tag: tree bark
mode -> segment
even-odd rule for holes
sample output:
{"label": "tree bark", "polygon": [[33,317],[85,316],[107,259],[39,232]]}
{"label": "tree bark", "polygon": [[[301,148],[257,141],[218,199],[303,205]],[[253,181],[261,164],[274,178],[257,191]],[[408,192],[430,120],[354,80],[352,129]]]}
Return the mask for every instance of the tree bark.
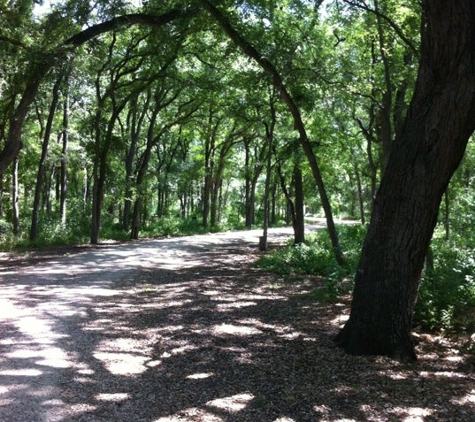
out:
{"label": "tree bark", "polygon": [[305,242],[305,235],[304,212],[304,203],[303,180],[302,171],[300,167],[300,163],[296,162],[294,165],[293,175],[295,191],[295,210],[294,233],[294,244],[301,244]]}
{"label": "tree bark", "polygon": [[271,97],[269,102],[270,108],[270,115],[271,119],[270,124],[264,121],[266,132],[266,136],[268,144],[268,150],[266,166],[266,174],[264,196],[264,211],[263,230],[263,234],[259,242],[259,249],[263,251],[267,250],[268,245],[267,241],[269,221],[269,204],[270,182],[272,170],[272,153],[274,142],[274,131],[276,123],[276,113],[273,100]]}
{"label": "tree bark", "polygon": [[19,161],[18,157],[15,157],[13,164],[12,175],[12,198],[13,220],[13,233],[16,237],[19,233],[20,222],[19,207],[19,183],[18,179]]}
{"label": "tree bark", "polygon": [[65,85],[65,90],[63,104],[63,115],[61,139],[62,144],[61,159],[60,182],[60,201],[61,223],[63,228],[66,228],[67,216],[67,200],[68,178],[67,172],[68,168],[68,154],[69,132],[69,100],[70,102],[69,93],[69,76],[66,76]]}
{"label": "tree bark", "polygon": [[475,28],[475,3],[471,0],[423,0],[424,15],[420,64],[414,95],[400,133],[393,145],[386,170],[379,187],[369,228],[356,275],[350,318],[336,338],[336,342],[350,354],[374,354],[391,356],[403,361],[415,360],[416,356],[411,334],[413,312],[421,274],[443,195],[454,172],[460,163],[470,136],[475,128]]}

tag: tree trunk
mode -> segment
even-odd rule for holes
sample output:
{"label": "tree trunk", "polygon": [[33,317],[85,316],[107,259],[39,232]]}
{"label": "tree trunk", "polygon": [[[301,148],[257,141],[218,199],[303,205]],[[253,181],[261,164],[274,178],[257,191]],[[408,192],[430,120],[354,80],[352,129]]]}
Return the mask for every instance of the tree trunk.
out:
{"label": "tree trunk", "polygon": [[461,161],[469,138],[475,128],[475,28],[475,3],[471,0],[425,0],[423,4],[424,16],[421,57],[415,92],[400,134],[395,140],[375,202],[370,224],[356,275],[350,318],[335,339],[349,354],[371,354],[386,355],[405,361],[415,360],[416,356],[411,334],[413,313],[420,278],[430,241],[437,219],[440,203],[451,177]]}
{"label": "tree trunk", "polygon": [[305,242],[304,210],[304,204],[303,181],[302,172],[300,166],[298,162],[294,164],[294,174],[295,200],[295,210],[294,233],[294,244],[301,244]]}
{"label": "tree trunk", "polygon": [[17,156],[13,161],[12,178],[12,197],[13,219],[13,233],[16,237],[19,233],[20,220],[19,211],[19,187],[18,176],[19,160]]}
{"label": "tree trunk", "polygon": [[131,228],[131,239],[136,240],[139,238],[140,222],[142,203],[143,200],[141,195],[138,195],[137,199],[135,201],[134,205],[132,221]]}
{"label": "tree trunk", "polygon": [[59,99],[59,90],[62,78],[61,77],[55,82],[52,93],[52,100],[44,133],[41,153],[37,175],[36,180],[33,204],[30,232],[29,238],[31,242],[37,239],[39,219],[41,196],[44,178],[46,171],[45,165],[49,147],[49,143],[51,136],[53,121]]}
{"label": "tree trunk", "polygon": [[0,174],[0,219],[3,219],[4,215],[4,175],[2,174]]}
{"label": "tree trunk", "polygon": [[361,224],[364,225],[366,224],[365,213],[364,203],[363,190],[360,172],[358,166],[356,159],[356,157],[353,157],[354,163],[354,171],[357,185],[358,201],[359,209]]}
{"label": "tree trunk", "polygon": [[266,163],[266,174],[264,196],[264,212],[263,231],[263,235],[260,239],[259,248],[262,251],[267,250],[267,240],[269,220],[269,204],[270,185],[272,170],[272,154],[274,142],[274,131],[276,123],[276,112],[274,104],[274,99],[271,97],[269,101],[270,114],[271,120],[269,124],[264,121],[266,136],[268,143],[268,151]]}
{"label": "tree trunk", "polygon": [[270,224],[271,226],[275,226],[276,222],[276,214],[277,188],[277,184],[274,179],[273,182],[271,190],[271,199],[270,220]]}
{"label": "tree trunk", "polygon": [[61,222],[63,228],[66,227],[67,206],[66,208],[68,180],[67,177],[68,160],[67,156],[68,152],[69,132],[69,78],[66,76],[66,82],[63,107],[63,120],[62,125],[63,125],[61,137],[62,143],[61,161],[60,182],[60,200]]}

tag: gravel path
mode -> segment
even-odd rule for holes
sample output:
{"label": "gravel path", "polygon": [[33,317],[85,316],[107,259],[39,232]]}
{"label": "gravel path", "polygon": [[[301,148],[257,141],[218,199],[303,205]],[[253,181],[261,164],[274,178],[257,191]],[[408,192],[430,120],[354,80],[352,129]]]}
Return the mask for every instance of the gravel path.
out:
{"label": "gravel path", "polygon": [[[147,241],[91,249],[77,254],[53,257],[20,268],[0,267],[0,422],[174,422],[178,421],[233,422],[380,421],[474,421],[475,390],[472,360],[457,352],[444,339],[421,335],[419,352],[422,357],[417,366],[403,365],[383,358],[349,357],[334,347],[331,340],[348,311],[348,301],[332,305],[322,305],[295,299],[296,295],[321,283],[318,277],[301,279],[299,283],[286,283],[249,265],[256,259],[259,230]],[[270,242],[276,242],[290,233],[287,229],[271,230]]]}
{"label": "gravel path", "polygon": [[[147,308],[147,304],[133,304],[141,298],[152,298],[152,286],[148,281],[151,272],[159,272],[164,292],[160,308],[174,310],[190,301],[174,301],[173,297],[186,290],[190,280],[180,280],[180,272],[198,275],[204,269],[209,270],[208,251],[219,249],[222,244],[255,247],[262,232],[258,230],[139,242],[92,249],[78,254],[62,256],[22,268],[0,268],[0,377],[0,421],[11,422],[67,421],[78,420],[94,421],[135,420],[152,420],[139,416],[134,408],[114,416],[107,414],[129,399],[129,392],[115,392],[116,388],[96,388],[97,383],[116,383],[119,391],[124,390],[116,376],[124,376],[128,386],[131,379],[160,364],[149,357],[157,338],[164,338],[151,327],[142,339],[132,331],[119,338],[122,321],[112,321],[108,315],[120,318]],[[290,234],[290,229],[271,229],[269,239],[274,241]],[[94,413],[104,405],[108,409],[104,417]],[[84,392],[87,400],[75,402]],[[95,391],[94,397],[88,392],[90,388]],[[117,312],[122,306],[125,313]]]}

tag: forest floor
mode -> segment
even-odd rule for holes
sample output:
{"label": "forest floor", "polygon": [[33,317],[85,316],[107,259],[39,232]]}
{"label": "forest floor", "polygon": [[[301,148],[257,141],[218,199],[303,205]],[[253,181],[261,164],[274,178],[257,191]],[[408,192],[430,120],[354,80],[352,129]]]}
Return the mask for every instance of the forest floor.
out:
{"label": "forest floor", "polygon": [[[259,232],[234,232],[201,236],[141,241],[126,244],[76,247],[18,255],[0,254],[0,422],[167,422],[188,421],[213,422],[416,421],[475,421],[475,357],[465,351],[461,342],[438,335],[416,332],[418,363],[404,364],[387,358],[348,356],[331,341],[348,316],[350,297],[342,297],[337,303],[327,304],[310,301],[305,293],[322,285],[321,278],[295,275],[285,278],[254,268],[252,264],[262,252],[257,249]],[[276,229],[269,242],[275,246],[285,233]]]}

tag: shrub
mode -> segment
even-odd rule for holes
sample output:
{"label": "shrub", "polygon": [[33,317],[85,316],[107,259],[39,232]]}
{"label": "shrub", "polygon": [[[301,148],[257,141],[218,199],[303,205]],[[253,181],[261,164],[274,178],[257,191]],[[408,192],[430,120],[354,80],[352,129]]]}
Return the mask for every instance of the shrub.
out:
{"label": "shrub", "polygon": [[429,262],[424,271],[419,292],[419,296],[415,312],[415,321],[426,329],[459,332],[473,332],[475,328],[475,251],[470,247],[464,245],[461,239],[454,239],[449,242],[444,240],[435,238],[432,243]]}
{"label": "shrub", "polygon": [[306,244],[293,245],[290,240],[285,247],[271,251],[262,257],[256,262],[256,266],[284,275],[289,274],[305,274],[318,275],[324,277],[324,289],[317,289],[310,294],[311,298],[325,301],[334,300],[340,294],[348,292],[351,287],[351,283],[342,281],[348,277],[352,277],[355,272],[363,241],[366,231],[365,227],[357,225],[344,225],[339,227],[340,243],[344,251],[347,262],[345,266],[340,266],[336,261],[334,253],[327,230],[319,230],[307,236]]}

